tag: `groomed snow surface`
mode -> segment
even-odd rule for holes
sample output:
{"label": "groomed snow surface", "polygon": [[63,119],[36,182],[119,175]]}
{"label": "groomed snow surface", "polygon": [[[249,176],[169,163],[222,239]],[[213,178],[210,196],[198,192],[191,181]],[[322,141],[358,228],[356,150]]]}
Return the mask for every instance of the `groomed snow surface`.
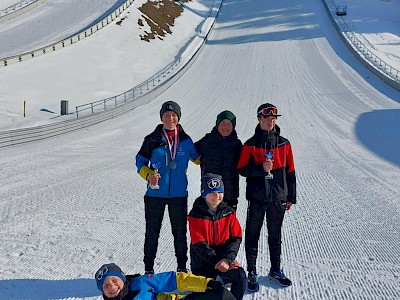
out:
{"label": "groomed snow surface", "polygon": [[[244,1],[226,0],[206,45],[189,70],[162,95],[122,116],[79,131],[43,141],[0,150],[0,300],[37,299],[101,299],[92,276],[103,263],[115,262],[128,273],[143,273],[144,204],[145,183],[136,172],[134,158],[147,134],[160,122],[159,109],[165,100],[174,100],[182,106],[182,127],[196,141],[213,128],[218,113],[227,108],[237,114],[237,133],[243,142],[251,136],[257,123],[255,110],[263,102],[275,103],[283,116],[277,120],[283,134],[291,141],[294,151],[298,184],[298,202],[285,218],[283,238],[283,267],[294,286],[283,288],[268,280],[269,261],[266,228],[261,233],[258,266],[261,288],[258,293],[247,293],[244,299],[400,299],[399,217],[400,171],[400,94],[367,71],[349,52],[335,31],[320,0],[252,0]],[[171,61],[195,34],[196,28],[208,14],[213,1],[193,1],[176,22],[173,33],[162,40],[146,43],[133,64],[131,40],[140,41],[129,28],[137,25],[137,4],[131,7],[122,27],[111,25],[85,40],[59,51],[0,69],[0,87],[12,85],[14,89],[0,90],[1,110],[13,111],[10,94],[20,97],[25,90],[40,95],[59,93],[59,99],[69,99],[75,104],[74,97],[64,97],[67,90],[87,98],[120,92],[132,87]],[[159,272],[177,269],[167,212],[161,233],[155,269]],[[200,192],[200,170],[192,163],[188,170],[189,208]],[[246,216],[245,179],[241,178],[241,193],[239,201],[238,216],[244,230]],[[244,244],[237,258],[246,267]],[[56,105],[38,98],[36,107]],[[43,92],[40,77],[46,78],[49,87]],[[45,119],[32,115],[31,124]],[[399,8],[400,4],[392,0],[393,7]],[[147,74],[140,77],[138,69]]]}

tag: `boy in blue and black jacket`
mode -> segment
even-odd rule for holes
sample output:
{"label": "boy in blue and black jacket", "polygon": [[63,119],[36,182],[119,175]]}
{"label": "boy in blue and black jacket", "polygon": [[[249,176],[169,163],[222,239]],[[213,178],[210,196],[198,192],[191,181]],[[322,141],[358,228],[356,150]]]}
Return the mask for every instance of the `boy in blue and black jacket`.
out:
{"label": "boy in blue and black jacket", "polygon": [[175,253],[177,260],[177,271],[187,272],[187,222],[186,218],[188,209],[187,200],[188,193],[187,188],[188,183],[186,171],[188,167],[189,160],[195,161],[199,157],[192,140],[178,123],[181,117],[181,110],[178,104],[172,101],[167,101],[161,106],[160,117],[162,121],[150,135],[146,136],[142,145],[136,157],[136,165],[138,173],[147,183],[148,188],[144,197],[146,226],[144,249],[144,258],[145,272],[151,276],[154,272],[154,261],[156,257],[159,236],[166,206],[167,206],[173,234]]}
{"label": "boy in blue and black jacket", "polygon": [[[150,277],[146,275],[125,275],[119,267],[113,263],[102,265],[102,267],[95,273],[95,278],[98,289],[102,292],[104,300],[170,300],[184,299],[187,300],[235,300],[233,296],[229,291],[222,287],[221,283],[212,279],[180,272],[165,272],[154,275]],[[188,295],[182,295],[178,293],[171,293],[176,292],[194,292]]]}

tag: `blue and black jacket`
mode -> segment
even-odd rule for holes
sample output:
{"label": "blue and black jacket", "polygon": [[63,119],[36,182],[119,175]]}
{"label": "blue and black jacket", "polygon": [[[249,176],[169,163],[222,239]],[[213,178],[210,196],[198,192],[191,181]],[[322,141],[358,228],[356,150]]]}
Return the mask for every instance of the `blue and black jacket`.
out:
{"label": "blue and black jacket", "polygon": [[147,277],[146,275],[127,275],[127,281],[119,296],[112,298],[108,298],[103,293],[103,299],[108,300],[155,300],[180,299],[185,297],[176,293],[172,294],[167,294],[165,293],[178,292],[205,292],[207,288],[207,284],[213,279],[180,272],[170,272],[164,272],[155,274],[151,277]]}
{"label": "blue and black jacket", "polygon": [[187,197],[188,194],[187,189],[187,169],[189,160],[192,160],[194,163],[199,164],[199,155],[196,150],[192,140],[184,131],[182,127],[178,125],[179,142],[175,158],[176,168],[172,169],[171,164],[172,159],[168,143],[162,133],[163,125],[160,123],[152,133],[145,137],[141,148],[136,156],[136,164],[137,170],[141,177],[147,181],[149,176],[154,173],[154,169],[150,163],[159,163],[160,165],[158,172],[161,176],[158,183],[160,187],[159,189],[147,188],[146,196],[162,198],[168,198]]}

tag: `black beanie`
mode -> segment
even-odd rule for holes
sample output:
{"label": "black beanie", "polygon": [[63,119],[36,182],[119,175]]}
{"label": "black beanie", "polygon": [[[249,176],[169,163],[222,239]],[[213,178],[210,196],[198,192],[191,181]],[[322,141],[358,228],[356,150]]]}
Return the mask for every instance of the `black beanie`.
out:
{"label": "black beanie", "polygon": [[162,106],[160,112],[160,117],[162,121],[162,117],[165,112],[170,111],[175,112],[178,116],[178,120],[180,120],[181,116],[181,109],[179,105],[175,102],[171,101],[166,101]]}
{"label": "black beanie", "polygon": [[126,282],[126,278],[124,273],[122,271],[116,264],[112,263],[108,264],[105,264],[96,272],[95,277],[96,283],[99,290],[104,294],[103,288],[103,284],[107,276],[116,276],[120,278],[124,283]]}
{"label": "black beanie", "polygon": [[224,119],[228,119],[232,124],[234,129],[236,125],[236,116],[230,111],[228,110],[226,110],[217,115],[216,125],[217,129],[219,125]]}

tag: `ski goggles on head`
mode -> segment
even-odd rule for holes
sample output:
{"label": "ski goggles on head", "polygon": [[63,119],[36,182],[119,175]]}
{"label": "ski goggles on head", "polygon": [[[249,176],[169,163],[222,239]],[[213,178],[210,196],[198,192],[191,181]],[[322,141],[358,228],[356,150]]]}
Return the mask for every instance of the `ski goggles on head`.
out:
{"label": "ski goggles on head", "polygon": [[277,114],[279,113],[278,112],[276,107],[268,107],[261,109],[258,113],[257,112],[258,116],[281,116]]}

